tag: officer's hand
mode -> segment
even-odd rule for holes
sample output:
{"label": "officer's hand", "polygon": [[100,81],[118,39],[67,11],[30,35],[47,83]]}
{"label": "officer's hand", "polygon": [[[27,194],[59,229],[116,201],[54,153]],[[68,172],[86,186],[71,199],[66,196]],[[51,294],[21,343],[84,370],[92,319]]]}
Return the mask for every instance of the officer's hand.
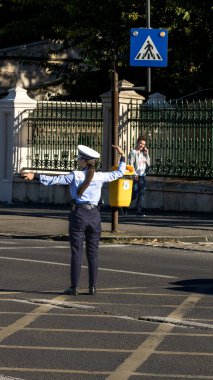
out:
{"label": "officer's hand", "polygon": [[112,147],[116,149],[119,155],[120,154],[122,156],[124,156],[125,155],[122,149],[118,146],[112,145]]}
{"label": "officer's hand", "polygon": [[26,180],[33,180],[34,178],[34,173],[32,172],[28,172],[28,173],[21,171],[20,174],[21,178],[25,179]]}

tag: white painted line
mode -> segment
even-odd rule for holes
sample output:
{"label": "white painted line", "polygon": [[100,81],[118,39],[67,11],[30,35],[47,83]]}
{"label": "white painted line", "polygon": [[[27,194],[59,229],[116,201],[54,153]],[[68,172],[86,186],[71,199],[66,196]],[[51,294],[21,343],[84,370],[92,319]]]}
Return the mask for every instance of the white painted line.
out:
{"label": "white painted line", "polygon": [[[131,275],[147,276],[151,277],[164,278],[175,279],[178,277],[164,275],[147,273],[142,272],[138,272],[122,270],[113,269],[105,268],[99,268],[99,271],[105,271],[118,273],[133,274]],[[70,266],[70,264],[66,264],[62,263],[45,261],[39,260],[27,259],[8,257],[0,256],[0,259],[6,260],[31,262],[38,263],[53,265],[66,266]],[[87,269],[87,266],[82,266],[82,268]]]}
{"label": "white painted line", "polygon": [[174,279],[178,277],[163,275],[155,274],[140,272],[129,271],[123,270],[108,269],[107,267],[107,269],[103,268],[99,268],[99,270],[112,272],[121,273],[131,274],[136,275],[147,276],[161,278],[165,278]]}
{"label": "white painted line", "polygon": [[149,316],[142,316],[144,317],[139,317],[139,320],[154,322],[159,323],[168,323],[179,326],[186,327],[196,328],[203,329],[213,330],[213,324],[209,324],[203,323],[193,322],[188,320],[176,319],[167,317]]}
{"label": "white painted line", "polygon": [[79,303],[69,302],[61,301],[57,301],[46,299],[31,299],[27,300],[15,298],[11,299],[12,298],[8,299],[7,297],[6,301],[24,303],[38,305],[43,305],[49,307],[49,305],[53,306],[57,308],[72,309],[97,309],[97,307],[93,306],[84,305]]}
{"label": "white painted line", "polygon": [[6,257],[0,256],[0,259],[2,259],[16,261],[21,261],[30,262],[46,264],[56,265],[63,266],[69,266],[69,264],[60,263],[56,262],[52,262],[39,260],[29,259],[18,258],[10,257]]}
{"label": "white painted line", "polygon": [[27,301],[30,303],[45,305],[50,305],[58,307],[67,308],[88,309],[98,309],[94,306],[89,306],[87,305],[70,302],[61,301],[57,300],[41,299],[31,299]]}
{"label": "white painted line", "polygon": [[97,307],[93,306],[86,305],[82,304],[75,303],[62,301],[57,301],[46,299],[31,299],[27,300],[23,299],[19,299],[15,298],[16,299],[5,299],[2,301],[8,302],[6,301],[13,302],[29,304],[42,305],[48,307],[50,305],[57,308],[66,308],[85,309],[97,309]]}
{"label": "white painted line", "polygon": [[0,380],[23,380],[23,379],[11,377],[0,375]]}
{"label": "white painted line", "polygon": [[32,250],[39,249],[44,249],[48,248],[52,250],[53,249],[69,249],[69,247],[65,246],[32,246],[34,247],[30,246],[29,247],[27,246],[16,246],[14,247],[0,247],[0,250],[12,250],[31,249],[29,250],[34,249]]}

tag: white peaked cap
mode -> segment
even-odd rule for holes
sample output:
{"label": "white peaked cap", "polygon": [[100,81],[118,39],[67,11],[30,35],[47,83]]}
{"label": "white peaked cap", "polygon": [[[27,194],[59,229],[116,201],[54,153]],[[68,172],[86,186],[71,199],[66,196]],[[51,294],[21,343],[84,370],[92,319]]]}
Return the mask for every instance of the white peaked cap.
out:
{"label": "white peaked cap", "polygon": [[96,159],[100,158],[100,154],[96,151],[91,148],[88,147],[84,145],[78,145],[78,152],[79,156],[83,158],[84,159],[88,160],[92,159]]}

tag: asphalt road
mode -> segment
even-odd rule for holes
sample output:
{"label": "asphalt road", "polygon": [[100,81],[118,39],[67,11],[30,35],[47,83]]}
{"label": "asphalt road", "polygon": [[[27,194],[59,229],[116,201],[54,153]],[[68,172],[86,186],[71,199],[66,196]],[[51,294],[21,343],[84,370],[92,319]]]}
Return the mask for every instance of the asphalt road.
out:
{"label": "asphalt road", "polygon": [[89,296],[87,286],[87,264],[84,258],[81,276],[80,293],[78,297],[63,296],[62,292],[69,284],[69,268],[70,252],[68,243],[43,240],[0,239],[0,379],[47,380],[130,380],[139,379],[144,380],[213,379],[213,275],[213,253],[159,247],[120,245],[101,245],[98,290],[97,296]]}

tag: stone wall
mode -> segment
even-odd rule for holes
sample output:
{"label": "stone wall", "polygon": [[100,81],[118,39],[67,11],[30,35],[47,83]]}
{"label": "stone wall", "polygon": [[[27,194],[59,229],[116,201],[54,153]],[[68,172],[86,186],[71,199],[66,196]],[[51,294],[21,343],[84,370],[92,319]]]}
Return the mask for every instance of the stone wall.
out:
{"label": "stone wall", "polygon": [[[213,213],[213,181],[195,181],[172,179],[157,177],[147,177],[147,189],[145,193],[144,208],[150,210],[174,211],[181,212],[194,212]],[[69,189],[68,186],[51,186],[47,187],[36,182],[25,181],[18,177],[14,177],[13,184],[13,202],[18,203],[25,203],[61,205],[66,205],[70,203]],[[109,206],[108,199],[108,185],[104,185],[102,193],[105,206]],[[131,207],[135,206],[133,202]]]}

